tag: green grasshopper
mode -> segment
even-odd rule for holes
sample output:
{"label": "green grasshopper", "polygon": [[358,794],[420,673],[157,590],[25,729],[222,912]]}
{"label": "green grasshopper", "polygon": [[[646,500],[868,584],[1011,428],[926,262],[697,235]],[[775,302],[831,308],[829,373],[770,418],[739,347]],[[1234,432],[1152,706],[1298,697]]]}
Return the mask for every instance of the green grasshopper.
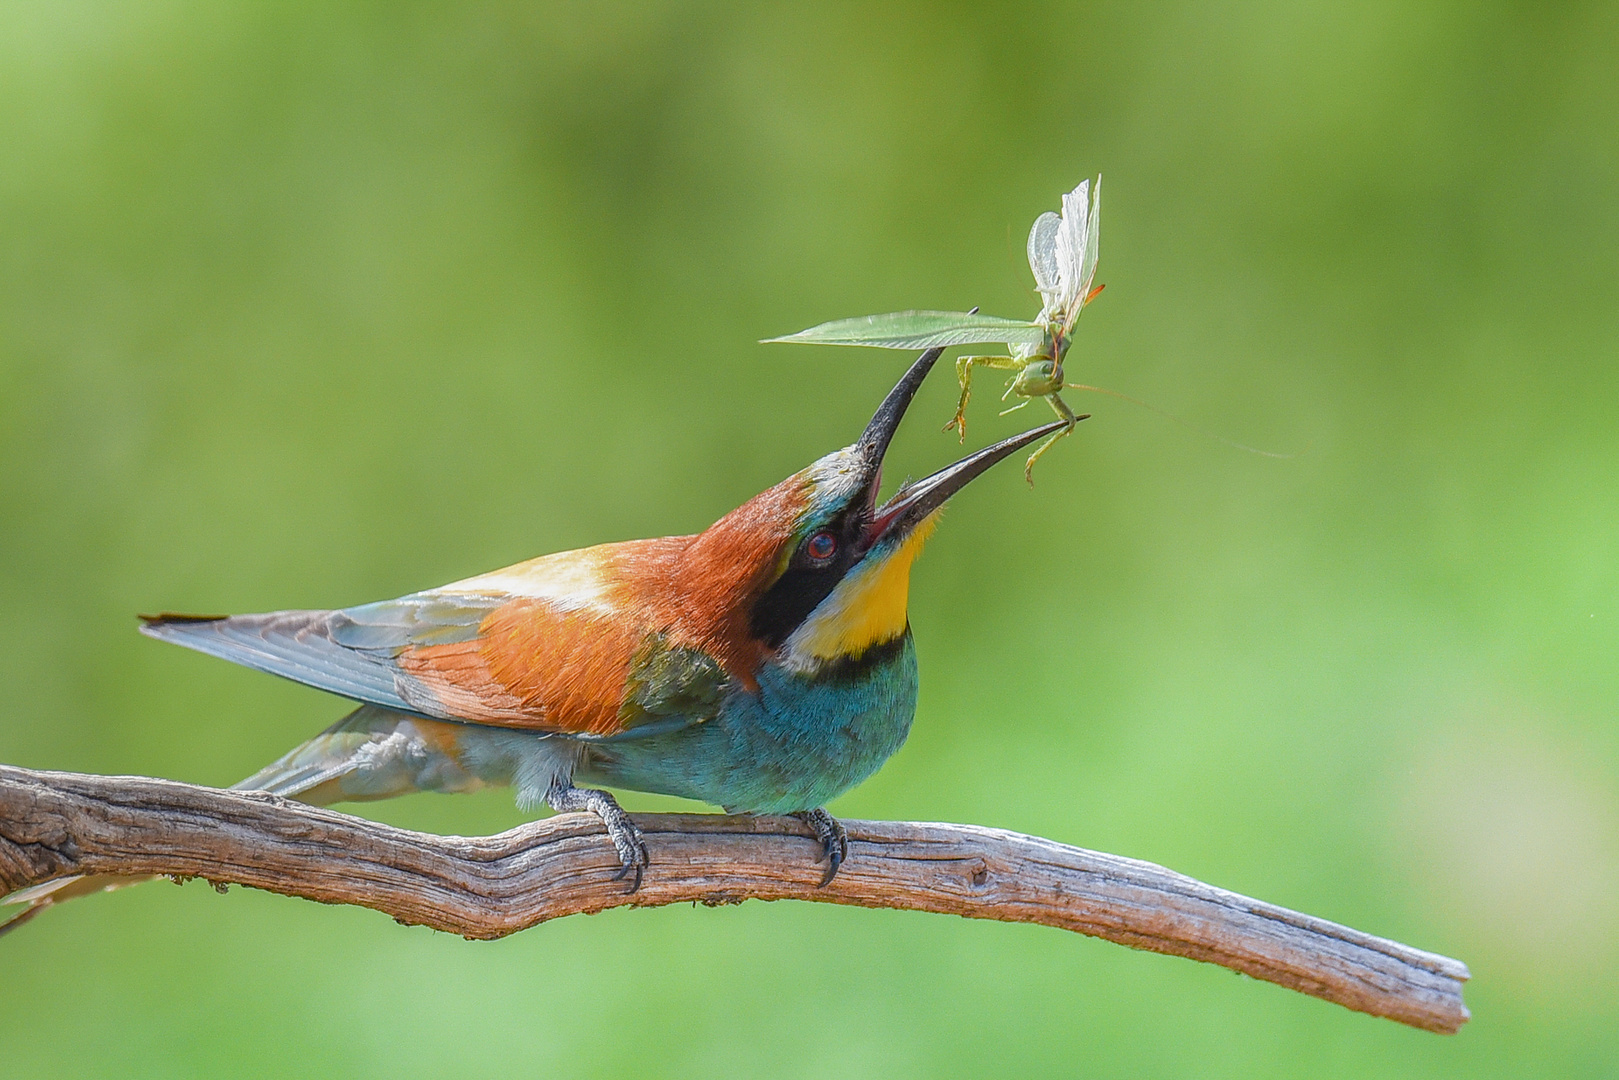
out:
{"label": "green grasshopper", "polygon": [[1014,395],[1024,398],[1007,413],[1043,397],[1067,426],[1046,439],[1026,460],[1025,477],[1032,484],[1032,466],[1057,440],[1069,434],[1080,419],[1059,396],[1063,388],[1085,388],[1064,382],[1063,364],[1079,315],[1103,287],[1092,285],[1098,259],[1100,177],[1082,182],[1062,199],[1062,214],[1044,212],[1032,226],[1027,247],[1029,262],[1044,304],[1035,321],[1012,320],[970,312],[909,311],[832,321],[767,342],[812,343],[910,349],[991,343],[1008,345],[1009,356],[971,355],[956,360],[961,393],[955,415],[943,430],[955,429],[964,440],[973,369],[979,367],[1012,372],[1002,401]]}

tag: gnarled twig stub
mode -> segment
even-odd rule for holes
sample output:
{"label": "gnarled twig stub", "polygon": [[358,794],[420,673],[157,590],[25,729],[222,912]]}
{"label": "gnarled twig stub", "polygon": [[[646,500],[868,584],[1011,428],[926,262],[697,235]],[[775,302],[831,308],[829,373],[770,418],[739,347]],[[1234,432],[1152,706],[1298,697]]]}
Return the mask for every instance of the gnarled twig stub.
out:
{"label": "gnarled twig stub", "polygon": [[819,848],[803,824],[790,818],[704,815],[637,815],[653,858],[642,889],[630,896],[615,877],[620,861],[595,818],[562,815],[487,837],[437,837],[269,796],[212,789],[154,779],[43,772],[0,766],[0,895],[71,873],[196,876],[320,901],[368,906],[402,921],[476,938],[497,938],[557,917],[627,905],[793,899],[926,911],[1059,927],[1143,949],[1210,962],[1354,1009],[1435,1032],[1454,1033],[1469,1017],[1460,992],[1469,970],[1456,961],[1210,886],[1155,865],[1000,830],[961,825],[846,820],[851,856],[830,885],[820,888]]}

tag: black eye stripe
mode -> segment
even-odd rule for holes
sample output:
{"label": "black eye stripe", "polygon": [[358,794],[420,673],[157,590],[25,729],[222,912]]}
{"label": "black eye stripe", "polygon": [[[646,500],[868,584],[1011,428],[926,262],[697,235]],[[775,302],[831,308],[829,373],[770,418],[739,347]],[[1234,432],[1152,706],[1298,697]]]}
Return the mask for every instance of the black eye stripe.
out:
{"label": "black eye stripe", "polygon": [[[787,569],[755,604],[750,620],[753,635],[771,648],[778,648],[833,589],[858,559],[855,553],[862,522],[856,514],[835,520],[800,543],[791,556]],[[815,550],[817,541],[824,539],[831,541],[832,551],[822,556]]]}

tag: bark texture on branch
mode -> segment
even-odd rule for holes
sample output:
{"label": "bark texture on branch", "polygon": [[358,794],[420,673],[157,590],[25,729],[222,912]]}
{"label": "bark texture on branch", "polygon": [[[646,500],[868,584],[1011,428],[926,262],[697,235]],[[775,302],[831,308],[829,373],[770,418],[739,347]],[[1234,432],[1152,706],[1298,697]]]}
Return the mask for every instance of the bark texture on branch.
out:
{"label": "bark texture on branch", "polygon": [[361,905],[398,919],[474,938],[498,938],[553,918],[621,906],[797,899],[1046,924],[1142,949],[1210,962],[1354,1009],[1435,1032],[1454,1033],[1469,1017],[1460,992],[1469,970],[1460,962],[1210,886],[1156,865],[1000,830],[961,825],[846,820],[851,854],[832,883],[820,889],[819,847],[803,824],[791,818],[636,814],[652,857],[642,888],[631,896],[614,876],[620,862],[597,819],[586,815],[561,815],[488,837],[439,836],[409,831],[267,795],[218,790],[154,779],[43,772],[0,766],[0,895],[69,874],[177,875],[239,884],[323,902]]}

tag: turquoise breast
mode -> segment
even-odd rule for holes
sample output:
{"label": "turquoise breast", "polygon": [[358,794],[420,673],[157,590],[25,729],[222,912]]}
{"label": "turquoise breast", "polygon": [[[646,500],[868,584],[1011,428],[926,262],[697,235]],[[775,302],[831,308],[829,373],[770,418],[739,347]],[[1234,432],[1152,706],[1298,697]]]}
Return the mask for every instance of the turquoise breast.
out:
{"label": "turquoise breast", "polygon": [[817,808],[871,776],[905,741],[914,716],[918,682],[914,649],[909,629],[900,638],[806,676],[768,662],[759,670],[757,693],[733,686],[726,694],[716,718],[667,734],[589,745],[574,781],[691,798],[740,812],[779,813]]}

